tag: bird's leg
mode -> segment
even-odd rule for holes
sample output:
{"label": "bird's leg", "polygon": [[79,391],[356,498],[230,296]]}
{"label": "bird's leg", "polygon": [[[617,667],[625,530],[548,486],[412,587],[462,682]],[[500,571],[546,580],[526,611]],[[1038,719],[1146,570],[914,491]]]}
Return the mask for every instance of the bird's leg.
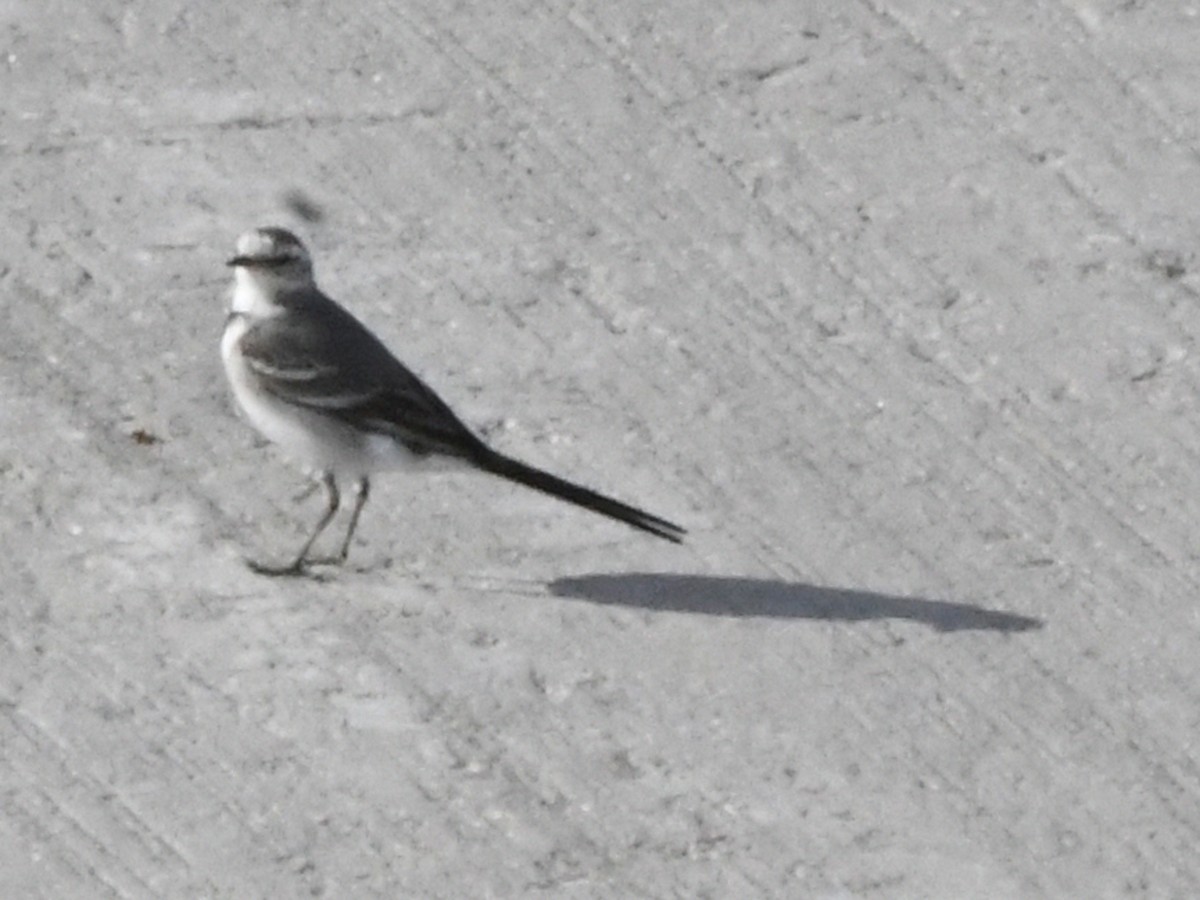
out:
{"label": "bird's leg", "polygon": [[334,517],[340,505],[340,495],[332,472],[327,471],[322,474],[321,482],[326,489],[327,499],[327,507],[313,532],[300,550],[293,562],[284,566],[273,566],[252,561],[248,564],[254,571],[260,574],[278,576],[303,574],[307,560],[308,553],[315,542]]}
{"label": "bird's leg", "polygon": [[333,556],[312,560],[310,562],[319,564],[338,565],[344,564],[347,559],[353,535],[356,529],[361,512],[369,496],[370,486],[368,478],[364,476],[355,482],[356,501],[352,511],[346,535],[339,552]]}
{"label": "bird's leg", "polygon": [[344,563],[348,557],[351,541],[363,508],[369,496],[370,488],[369,478],[363,476],[355,483],[356,501],[351,516],[347,532],[338,556],[338,563]]}

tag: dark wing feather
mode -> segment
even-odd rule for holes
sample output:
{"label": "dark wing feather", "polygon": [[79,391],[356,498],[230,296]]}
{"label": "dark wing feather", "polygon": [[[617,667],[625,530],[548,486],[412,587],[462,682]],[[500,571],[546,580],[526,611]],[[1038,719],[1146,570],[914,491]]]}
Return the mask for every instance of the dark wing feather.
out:
{"label": "dark wing feather", "polygon": [[433,391],[399,361],[351,314],[327,298],[325,303],[291,303],[287,315],[260,320],[242,337],[241,350],[263,388],[282,401],[337,417],[358,428],[392,436],[417,453],[443,453],[459,456],[475,456],[483,444]]}

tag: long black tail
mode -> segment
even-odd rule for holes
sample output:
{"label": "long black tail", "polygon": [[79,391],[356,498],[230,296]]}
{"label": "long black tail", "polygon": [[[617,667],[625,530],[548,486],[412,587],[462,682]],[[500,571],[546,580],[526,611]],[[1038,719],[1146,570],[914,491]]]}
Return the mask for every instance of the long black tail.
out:
{"label": "long black tail", "polygon": [[674,543],[682,543],[686,530],[671,522],[503,455],[485,447],[474,459],[477,465],[487,471],[604,515]]}

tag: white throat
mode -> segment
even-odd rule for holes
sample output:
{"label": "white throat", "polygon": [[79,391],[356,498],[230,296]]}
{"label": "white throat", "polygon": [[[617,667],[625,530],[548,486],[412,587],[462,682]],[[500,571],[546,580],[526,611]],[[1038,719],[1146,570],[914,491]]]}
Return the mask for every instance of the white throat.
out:
{"label": "white throat", "polygon": [[275,301],[280,286],[273,279],[261,277],[258,273],[238,267],[235,271],[235,281],[231,299],[231,312],[258,318],[270,317],[282,311]]}

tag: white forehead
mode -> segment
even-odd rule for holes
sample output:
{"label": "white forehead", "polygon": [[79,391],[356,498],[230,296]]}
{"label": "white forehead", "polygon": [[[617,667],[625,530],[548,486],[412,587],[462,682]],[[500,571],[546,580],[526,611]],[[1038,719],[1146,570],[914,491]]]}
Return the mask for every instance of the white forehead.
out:
{"label": "white forehead", "polygon": [[243,233],[237,240],[236,251],[239,256],[258,257],[287,255],[307,258],[307,252],[298,238],[283,229],[273,228],[256,228]]}

